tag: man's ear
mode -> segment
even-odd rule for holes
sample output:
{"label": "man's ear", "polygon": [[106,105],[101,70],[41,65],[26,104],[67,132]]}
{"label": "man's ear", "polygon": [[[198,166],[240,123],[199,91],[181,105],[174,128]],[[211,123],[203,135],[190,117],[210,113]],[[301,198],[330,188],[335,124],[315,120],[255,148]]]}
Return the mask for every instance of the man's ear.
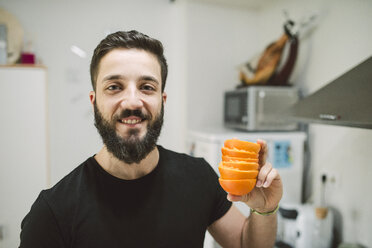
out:
{"label": "man's ear", "polygon": [[166,102],[167,96],[166,92],[163,92],[162,94],[162,98],[164,105]]}
{"label": "man's ear", "polygon": [[93,106],[94,106],[95,100],[96,100],[96,96],[95,91],[90,91],[89,94],[90,101]]}

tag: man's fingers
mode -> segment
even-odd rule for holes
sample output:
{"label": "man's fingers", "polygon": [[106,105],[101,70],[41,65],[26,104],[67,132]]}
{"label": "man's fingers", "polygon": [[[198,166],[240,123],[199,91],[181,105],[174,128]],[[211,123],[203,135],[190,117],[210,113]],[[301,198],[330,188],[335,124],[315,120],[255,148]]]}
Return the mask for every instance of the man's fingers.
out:
{"label": "man's fingers", "polygon": [[263,186],[267,179],[267,177],[273,168],[272,167],[271,163],[266,163],[260,170],[257,179],[256,186],[259,187]]}
{"label": "man's fingers", "polygon": [[259,154],[259,163],[261,167],[264,165],[265,165],[268,151],[267,145],[266,141],[259,139],[258,138],[257,143],[260,144],[261,148]]}
{"label": "man's fingers", "polygon": [[263,182],[263,187],[266,188],[270,186],[273,181],[278,175],[278,173],[276,169],[274,168],[272,168],[268,175],[267,174],[266,179],[264,183]]}

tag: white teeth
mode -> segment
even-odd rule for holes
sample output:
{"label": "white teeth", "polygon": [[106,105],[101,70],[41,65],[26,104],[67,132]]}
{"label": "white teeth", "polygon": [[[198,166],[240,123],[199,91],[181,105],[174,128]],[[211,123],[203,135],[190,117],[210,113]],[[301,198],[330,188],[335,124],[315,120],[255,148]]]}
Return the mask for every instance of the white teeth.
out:
{"label": "white teeth", "polygon": [[122,123],[129,124],[136,124],[142,121],[138,119],[128,119],[126,120],[122,120]]}

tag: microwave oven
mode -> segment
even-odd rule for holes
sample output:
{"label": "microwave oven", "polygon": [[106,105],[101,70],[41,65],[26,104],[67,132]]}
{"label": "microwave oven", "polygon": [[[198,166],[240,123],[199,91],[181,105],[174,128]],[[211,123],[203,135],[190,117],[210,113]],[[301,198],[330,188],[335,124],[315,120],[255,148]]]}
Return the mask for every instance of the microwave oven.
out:
{"label": "microwave oven", "polygon": [[298,129],[298,124],[294,122],[290,122],[281,112],[288,108],[299,100],[299,91],[297,88],[290,86],[248,86],[246,87],[224,92],[224,123],[225,127],[239,130],[252,131],[290,131]]}

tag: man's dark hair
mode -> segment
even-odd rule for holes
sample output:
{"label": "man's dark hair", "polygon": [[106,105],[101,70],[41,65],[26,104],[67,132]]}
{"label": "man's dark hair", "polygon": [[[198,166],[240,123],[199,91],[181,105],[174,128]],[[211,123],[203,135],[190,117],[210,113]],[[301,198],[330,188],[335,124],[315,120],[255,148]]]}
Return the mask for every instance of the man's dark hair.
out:
{"label": "man's dark hair", "polygon": [[98,71],[99,64],[103,56],[114,49],[123,48],[131,49],[131,48],[144,50],[153,54],[156,56],[161,67],[162,87],[162,93],[165,87],[168,69],[166,60],[163,53],[164,49],[162,43],[159,41],[135,30],[126,32],[121,31],[110,34],[103,39],[99,44],[94,51],[91,62],[90,67],[90,72],[92,85],[94,92],[96,89],[96,83]]}

